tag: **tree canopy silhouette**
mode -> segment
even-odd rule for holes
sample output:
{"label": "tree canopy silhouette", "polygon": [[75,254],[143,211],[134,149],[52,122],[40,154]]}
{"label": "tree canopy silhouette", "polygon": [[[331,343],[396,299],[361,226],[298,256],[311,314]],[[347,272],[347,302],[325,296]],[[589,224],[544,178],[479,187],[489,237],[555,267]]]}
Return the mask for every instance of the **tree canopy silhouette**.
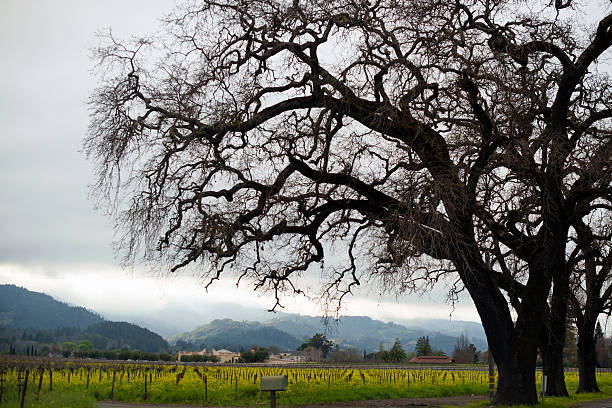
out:
{"label": "tree canopy silhouette", "polygon": [[[318,2],[312,0],[189,1],[165,18],[166,32],[125,42],[108,35],[105,44],[96,50],[102,82],[91,98],[91,124],[84,151],[97,163],[99,181],[93,191],[108,203],[122,237],[118,245],[128,263],[141,259],[153,265],[167,265],[171,271],[203,264],[199,271],[210,284],[225,273],[253,282],[256,289],[272,291],[279,305],[281,291],[304,293],[298,279],[303,273],[320,269],[327,278],[323,295],[337,302],[367,278],[400,292],[431,284],[443,274],[456,273],[459,290],[467,289],[480,315],[500,374],[496,398],[501,403],[536,403],[535,370],[537,339],[543,325],[564,325],[569,282],[566,253],[574,219],[586,220],[595,213],[611,213],[610,82],[598,63],[612,43],[612,14],[605,15],[592,27],[581,29],[571,2],[492,0],[351,0]],[[546,311],[553,280],[558,302]]]}

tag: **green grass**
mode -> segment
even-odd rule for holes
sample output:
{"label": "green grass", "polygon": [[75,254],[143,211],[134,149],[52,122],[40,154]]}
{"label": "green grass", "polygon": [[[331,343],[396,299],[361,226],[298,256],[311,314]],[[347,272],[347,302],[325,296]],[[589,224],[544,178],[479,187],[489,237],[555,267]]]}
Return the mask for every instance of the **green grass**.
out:
{"label": "green grass", "polygon": [[[569,407],[580,402],[597,400],[601,399],[612,398],[612,375],[598,375],[597,381],[601,392],[597,393],[586,393],[576,394],[575,391],[578,386],[578,373],[566,373],[566,386],[570,395],[567,397],[545,397],[543,402],[540,396],[538,407],[547,408],[558,408]],[[487,400],[482,402],[474,403],[467,406],[469,408],[481,408],[490,407],[491,405]],[[512,406],[512,408],[529,408],[531,407],[523,404],[518,406]],[[496,405],[496,408],[504,408],[509,407],[502,405]],[[540,382],[537,383],[538,391],[540,388]],[[446,408],[452,408],[450,406]]]}
{"label": "green grass", "polygon": [[[74,389],[65,389],[51,392],[47,390],[41,390],[40,397],[37,401],[35,394],[30,392],[26,393],[24,407],[31,408],[94,408],[96,400],[94,396],[84,390]],[[20,398],[17,394],[17,390],[9,388],[4,394],[1,402],[0,407],[5,408],[16,408],[20,407]]]}

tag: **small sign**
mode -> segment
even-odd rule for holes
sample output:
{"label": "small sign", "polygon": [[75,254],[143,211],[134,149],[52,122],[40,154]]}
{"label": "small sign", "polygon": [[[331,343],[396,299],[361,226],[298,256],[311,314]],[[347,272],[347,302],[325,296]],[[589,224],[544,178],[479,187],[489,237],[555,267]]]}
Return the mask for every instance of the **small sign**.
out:
{"label": "small sign", "polygon": [[288,378],[285,374],[281,376],[261,376],[261,391],[285,391],[287,386]]}

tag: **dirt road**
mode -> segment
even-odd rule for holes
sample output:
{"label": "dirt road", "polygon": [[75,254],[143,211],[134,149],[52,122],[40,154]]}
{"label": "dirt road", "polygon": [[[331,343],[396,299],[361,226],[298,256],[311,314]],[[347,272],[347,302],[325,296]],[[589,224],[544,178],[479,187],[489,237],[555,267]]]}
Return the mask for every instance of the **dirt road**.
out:
{"label": "dirt road", "polygon": [[[456,397],[434,398],[416,398],[406,399],[378,400],[343,402],[328,404],[303,405],[299,408],[363,408],[367,407],[378,408],[422,407],[437,407],[441,405],[454,406],[464,406],[470,403],[487,400],[485,396],[454,396]],[[165,405],[137,404],[114,402],[102,402],[98,404],[98,408],[158,408],[162,407],[167,408],[177,408],[194,407],[189,405]],[[264,404],[257,404],[262,408],[268,406]]]}
{"label": "dirt road", "polygon": [[[473,402],[486,401],[487,396],[453,396],[455,397],[433,398],[420,398],[381,400],[342,402],[330,404],[304,405],[299,408],[395,408],[428,407],[432,408],[443,406],[465,406]],[[98,403],[98,408],[182,408],[188,407],[193,408],[193,405],[169,405],[137,404],[107,401]],[[603,400],[583,402],[572,405],[572,408],[612,408],[612,398]],[[258,403],[258,407],[264,408],[268,405]]]}

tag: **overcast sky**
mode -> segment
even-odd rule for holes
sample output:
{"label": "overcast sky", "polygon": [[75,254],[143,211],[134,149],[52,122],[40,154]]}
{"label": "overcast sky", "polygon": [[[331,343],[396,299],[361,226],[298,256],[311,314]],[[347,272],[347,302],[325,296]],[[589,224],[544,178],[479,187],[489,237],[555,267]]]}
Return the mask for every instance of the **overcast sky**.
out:
{"label": "overcast sky", "polygon": [[[112,319],[129,319],[152,326],[155,319],[170,319],[175,327],[194,326],[207,322],[201,320],[223,317],[251,319],[261,318],[266,308],[274,304],[270,299],[253,293],[248,286],[237,288],[230,281],[222,281],[206,294],[197,280],[187,277],[164,279],[148,276],[146,269],[124,270],[119,267],[111,249],[113,235],[110,220],[94,209],[94,203],[88,199],[88,185],[94,181],[93,173],[79,150],[88,125],[87,99],[95,84],[88,50],[97,44],[96,31],[110,27],[115,35],[122,37],[156,31],[159,27],[158,18],[173,8],[172,0],[2,0],[0,18],[0,188],[0,283],[12,283],[49,294],[60,300],[90,308]],[[444,302],[443,289],[423,298],[413,297],[396,299],[363,293],[346,301],[343,313],[389,320],[414,317],[435,317],[462,320],[479,320],[469,301],[464,300],[454,309]],[[303,298],[287,300],[287,311],[313,315],[321,310]]]}

